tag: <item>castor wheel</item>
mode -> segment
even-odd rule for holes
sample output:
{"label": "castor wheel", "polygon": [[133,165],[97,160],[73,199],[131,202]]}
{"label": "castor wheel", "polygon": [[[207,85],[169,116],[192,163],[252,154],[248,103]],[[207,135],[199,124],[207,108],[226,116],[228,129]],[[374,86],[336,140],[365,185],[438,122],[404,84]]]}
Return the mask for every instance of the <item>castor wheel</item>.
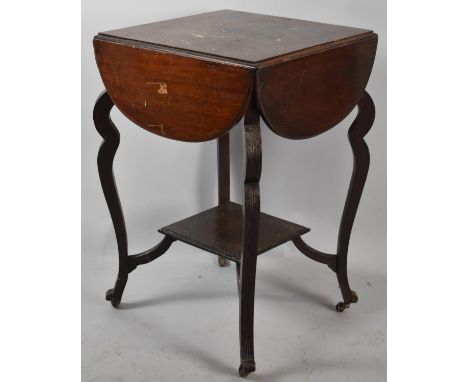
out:
{"label": "castor wheel", "polygon": [[351,291],[351,302],[353,303],[357,303],[358,301],[358,296],[356,292],[355,291]]}
{"label": "castor wheel", "polygon": [[221,256],[218,256],[218,263],[220,267],[224,267],[229,266],[229,260],[228,260],[225,258]]}
{"label": "castor wheel", "polygon": [[336,311],[339,312],[343,312],[346,308],[350,307],[348,306],[350,305],[343,302],[339,302],[336,306]]}
{"label": "castor wheel", "polygon": [[244,361],[246,362],[242,362],[239,368],[239,373],[240,377],[245,378],[251,373],[255,371],[255,362],[253,361]]}
{"label": "castor wheel", "polygon": [[119,301],[115,301],[114,298],[114,288],[110,289],[106,292],[106,300],[111,302],[112,306],[115,308],[117,308],[119,306],[120,302],[120,299]]}

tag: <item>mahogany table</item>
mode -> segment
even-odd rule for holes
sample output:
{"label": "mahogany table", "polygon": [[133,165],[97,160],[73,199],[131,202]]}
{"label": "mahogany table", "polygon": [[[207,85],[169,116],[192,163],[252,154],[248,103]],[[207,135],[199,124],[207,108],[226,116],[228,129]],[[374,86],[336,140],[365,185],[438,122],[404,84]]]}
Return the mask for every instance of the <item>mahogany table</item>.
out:
{"label": "mahogany table", "polygon": [[[377,35],[369,30],[227,10],[223,10],[101,33],[94,37],[95,58],[106,89],[99,97],[94,108],[94,120],[96,128],[104,140],[98,154],[98,167],[101,184],[112,219],[118,244],[119,270],[115,286],[107,292],[106,298],[115,307],[119,306],[129,273],[138,266],[152,261],[166,252],[174,241],[178,240],[219,256],[220,266],[229,260],[236,263],[240,309],[240,376],[246,376],[255,370],[253,325],[256,266],[257,256],[289,240],[306,256],[327,266],[336,273],[343,299],[335,308],[340,312],[359,299],[350,288],[347,275],[347,257],[350,234],[369,168],[369,150],[363,138],[372,126],[375,113],[373,102],[365,90],[373,65],[377,43]],[[110,118],[110,111],[114,105],[129,119],[140,127],[160,136],[181,141],[198,142],[218,139],[218,206],[159,229],[164,236],[160,244],[142,253],[129,256],[125,224],[113,173],[113,159],[119,144],[119,133]],[[353,173],[341,221],[336,254],[323,253],[307,245],[300,237],[310,229],[261,212],[259,185],[262,163],[260,117],[274,133],[289,139],[306,139],[325,132],[344,119],[358,105],[358,113],[348,132],[354,159]],[[244,117],[244,200],[242,205],[230,202],[230,175],[229,130]]]}

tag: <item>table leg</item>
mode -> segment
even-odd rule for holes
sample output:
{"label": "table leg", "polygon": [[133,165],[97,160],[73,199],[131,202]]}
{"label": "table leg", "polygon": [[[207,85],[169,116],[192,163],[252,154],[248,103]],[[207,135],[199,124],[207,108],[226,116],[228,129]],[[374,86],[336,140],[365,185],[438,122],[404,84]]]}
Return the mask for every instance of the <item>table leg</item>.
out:
{"label": "table leg", "polygon": [[261,153],[261,137],[258,111],[252,101],[244,120],[244,140],[245,144],[244,185],[243,226],[243,248],[239,272],[240,327],[240,352],[241,364],[239,368],[239,373],[243,378],[255,370],[254,349],[254,310],[255,286],[260,209],[260,197],[259,182],[261,175],[262,158]]}
{"label": "table leg", "polygon": [[[218,175],[218,205],[226,204],[230,202],[230,149],[229,132],[222,136],[217,139],[217,153]],[[229,260],[221,256],[218,256],[218,262],[219,266],[224,267],[229,265]]]}
{"label": "table leg", "polygon": [[236,262],[236,274],[237,286],[238,296],[240,299],[240,275],[241,263]]}
{"label": "table leg", "polygon": [[356,293],[350,289],[347,272],[347,261],[348,249],[352,228],[367,176],[369,167],[370,159],[369,149],[364,138],[372,126],[375,116],[375,108],[372,99],[368,93],[365,91],[358,105],[358,114],[351,126],[348,133],[348,138],[352,148],[353,156],[353,172],[341,220],[338,239],[336,271],[339,284],[344,301],[337,304],[336,311],[342,311],[348,307],[350,303],[354,303],[358,301],[358,297]]}
{"label": "table leg", "polygon": [[119,265],[118,274],[114,288],[107,291],[106,296],[106,300],[110,301],[115,308],[119,306],[128,278],[128,274],[134,270],[137,266],[151,262],[164,254],[175,240],[165,235],[159,244],[143,252],[128,257],[128,246],[125,222],[115,181],[113,171],[113,161],[120,142],[120,136],[119,132],[110,118],[110,111],[114,105],[106,90],[97,98],[93,113],[93,117],[96,129],[102,137],[103,141],[100,147],[97,160],[98,164],[98,170],[101,184],[112,220],[117,241],[119,257]]}
{"label": "table leg", "polygon": [[94,107],[93,116],[95,127],[104,140],[100,147],[97,160],[99,175],[102,187],[112,220],[117,241],[119,257],[119,267],[117,279],[114,288],[107,291],[106,296],[106,300],[110,301],[115,308],[119,305],[128,277],[128,248],[126,228],[118,193],[115,182],[113,171],[113,163],[114,157],[120,142],[120,136],[119,132],[110,118],[110,112],[114,104],[105,90],[98,98]]}

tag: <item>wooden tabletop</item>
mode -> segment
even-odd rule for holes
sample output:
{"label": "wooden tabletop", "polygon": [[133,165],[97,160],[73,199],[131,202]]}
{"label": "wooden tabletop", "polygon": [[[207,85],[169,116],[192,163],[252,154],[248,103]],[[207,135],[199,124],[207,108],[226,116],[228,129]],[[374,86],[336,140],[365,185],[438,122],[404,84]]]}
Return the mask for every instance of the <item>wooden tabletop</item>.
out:
{"label": "wooden tabletop", "polygon": [[225,59],[245,62],[253,64],[266,61],[279,56],[289,55],[295,52],[311,49],[328,44],[345,43],[351,39],[359,39],[364,38],[372,33],[368,30],[309,21],[228,10],[217,11],[110,31],[100,33],[98,37],[104,39],[110,38],[119,39],[128,44],[141,43],[162,47],[189,51],[195,54],[214,56]]}
{"label": "wooden tabletop", "polygon": [[101,33],[93,38],[96,60],[106,89],[114,103],[125,116],[144,129],[171,139],[194,142],[210,140],[221,136],[230,130],[246,113],[250,100],[255,98],[255,103],[265,123],[278,135],[292,139],[304,139],[320,134],[335,126],[348,115],[361,99],[372,69],[377,46],[377,35],[368,30],[286,18],[226,10],[222,10]]}

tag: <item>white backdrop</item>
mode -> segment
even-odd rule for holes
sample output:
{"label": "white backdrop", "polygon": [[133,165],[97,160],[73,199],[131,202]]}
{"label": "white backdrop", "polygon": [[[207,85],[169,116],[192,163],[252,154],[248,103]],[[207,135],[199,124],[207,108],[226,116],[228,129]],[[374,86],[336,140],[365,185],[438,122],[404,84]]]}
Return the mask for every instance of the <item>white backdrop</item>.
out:
{"label": "white backdrop", "polygon": [[[308,1],[290,0],[286,2],[256,1],[148,1],[82,0],[82,204],[83,324],[83,358],[86,380],[106,380],[93,362],[100,352],[109,351],[105,346],[99,350],[86,340],[97,335],[96,307],[107,306],[103,296],[106,288],[112,287],[116,275],[117,251],[112,224],[99,183],[96,165],[96,156],[101,140],[92,123],[92,107],[103,86],[94,60],[92,41],[94,35],[102,31],[205,12],[225,8],[372,29],[380,36],[374,68],[367,89],[376,104],[376,121],[366,138],[371,154],[370,171],[356,219],[350,244],[349,261],[351,286],[361,282],[369,288],[369,301],[379,293],[380,333],[385,332],[386,212],[386,2],[373,0],[340,1],[336,0]],[[123,117],[118,110],[113,110],[112,117],[121,134],[121,142],[114,164],[115,175],[126,220],[130,253],[141,252],[161,240],[156,228],[216,205],[216,142],[186,143],[163,139],[137,127]],[[347,139],[347,130],[355,115],[355,111],[338,126],[315,138],[299,141],[286,140],[275,135],[262,123],[263,168],[260,186],[262,211],[308,226],[312,231],[303,237],[308,244],[325,252],[335,252],[339,223],[352,168],[352,155]],[[241,202],[242,141],[240,129],[237,125],[231,132],[232,200]],[[302,256],[288,244],[272,251],[269,261],[274,266]],[[383,380],[385,350],[380,348],[379,371],[368,380]],[[185,268],[200,266],[199,255],[180,257]],[[140,277],[146,277],[137,271],[131,274],[128,289]],[[178,244],[168,251],[189,253],[190,249]],[[366,306],[362,300],[345,315]],[[378,279],[379,289],[372,287],[368,277]],[[339,301],[339,293],[333,290],[330,302]],[[329,272],[326,267],[314,267],[314,273]],[[303,272],[300,266],[291,268],[292,275]],[[130,299],[132,289],[124,294],[123,301]],[[197,330],[206,329],[201,321]],[[158,265],[154,264],[151,269],[157,273]],[[135,289],[134,299],[140,297]],[[328,295],[324,289],[320,295]]]}

